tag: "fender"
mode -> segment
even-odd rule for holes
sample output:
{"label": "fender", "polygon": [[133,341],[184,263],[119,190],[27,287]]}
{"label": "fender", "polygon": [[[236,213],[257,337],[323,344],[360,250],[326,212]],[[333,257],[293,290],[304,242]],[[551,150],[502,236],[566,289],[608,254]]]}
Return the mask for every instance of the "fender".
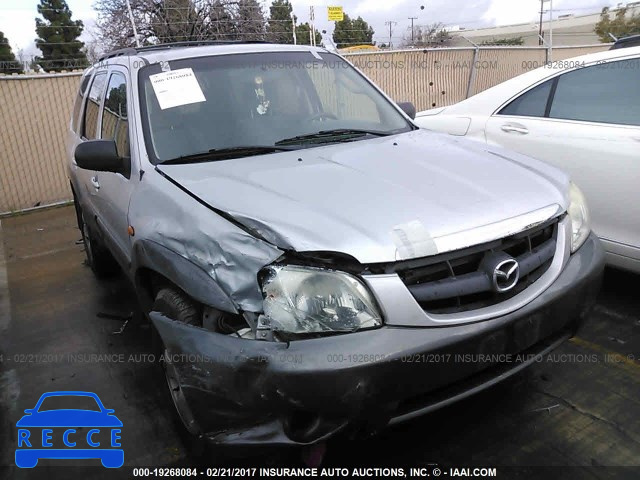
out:
{"label": "fender", "polygon": [[[138,295],[142,298],[143,289],[141,283],[141,279],[138,273],[141,268],[147,268],[154,271],[168,279],[183,290],[191,297],[201,303],[226,312],[237,314],[238,312],[235,304],[229,297],[206,271],[186,258],[156,242],[150,240],[142,239],[133,244],[131,270]],[[149,302],[153,299],[145,299]]]}

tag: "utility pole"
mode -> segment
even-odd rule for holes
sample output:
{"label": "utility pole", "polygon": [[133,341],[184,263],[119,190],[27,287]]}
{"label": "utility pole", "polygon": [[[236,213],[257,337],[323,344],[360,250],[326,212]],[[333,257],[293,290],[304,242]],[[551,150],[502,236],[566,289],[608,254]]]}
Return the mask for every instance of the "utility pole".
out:
{"label": "utility pole", "polygon": [[315,15],[314,6],[310,6],[310,43],[311,47],[316,45],[315,40],[315,27],[314,23],[315,19]]}
{"label": "utility pole", "polygon": [[389,48],[391,51],[391,49],[392,29],[394,25],[397,25],[397,22],[391,21],[386,21],[384,25],[389,26]]}
{"label": "utility pole", "polygon": [[296,29],[296,18],[293,12],[291,12],[292,27],[293,37],[293,44],[296,45],[297,45]]}
{"label": "utility pole", "polygon": [[414,20],[418,19],[418,17],[408,17],[408,18],[411,22],[411,41],[412,47],[414,44]]}
{"label": "utility pole", "polygon": [[540,11],[539,30],[539,45],[543,45],[542,40],[542,25],[544,9],[544,0],[540,0]]}
{"label": "utility pole", "polygon": [[549,60],[552,61],[553,37],[553,28],[552,24],[553,16],[553,0],[549,0],[550,5],[549,10]]}

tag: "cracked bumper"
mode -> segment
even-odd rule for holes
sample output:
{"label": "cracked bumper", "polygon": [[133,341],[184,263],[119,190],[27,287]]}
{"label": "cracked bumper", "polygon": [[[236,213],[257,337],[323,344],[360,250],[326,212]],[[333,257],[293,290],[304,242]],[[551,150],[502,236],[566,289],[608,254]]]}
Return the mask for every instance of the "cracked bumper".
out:
{"label": "cracked bumper", "polygon": [[437,409],[488,387],[518,372],[574,334],[593,303],[599,289],[604,265],[603,251],[598,239],[593,234],[572,257],[556,281],[535,300],[508,315],[472,324],[434,328],[387,327],[358,333],[284,343],[253,341],[224,336],[172,321],[153,311],[151,317],[181,378],[181,388],[201,432],[218,444],[309,444],[319,442],[348,427],[376,430]]}

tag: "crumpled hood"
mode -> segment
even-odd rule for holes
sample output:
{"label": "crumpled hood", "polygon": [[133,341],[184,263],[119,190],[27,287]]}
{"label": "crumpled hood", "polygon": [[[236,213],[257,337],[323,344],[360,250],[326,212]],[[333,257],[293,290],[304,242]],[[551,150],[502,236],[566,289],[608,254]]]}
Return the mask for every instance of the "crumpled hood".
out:
{"label": "crumpled hood", "polygon": [[[483,226],[483,232],[491,232],[493,224],[536,211],[536,222],[541,214],[547,218],[567,209],[568,177],[559,170],[525,156],[474,141],[420,130],[399,135],[259,156],[187,165],[158,165],[158,170],[209,205],[230,214],[237,220],[281,248],[302,251],[343,252],[364,263],[386,262],[435,254],[473,244],[474,235],[468,234]],[[442,240],[456,234],[459,241],[451,243]],[[496,235],[505,234],[501,229],[494,229]]]}

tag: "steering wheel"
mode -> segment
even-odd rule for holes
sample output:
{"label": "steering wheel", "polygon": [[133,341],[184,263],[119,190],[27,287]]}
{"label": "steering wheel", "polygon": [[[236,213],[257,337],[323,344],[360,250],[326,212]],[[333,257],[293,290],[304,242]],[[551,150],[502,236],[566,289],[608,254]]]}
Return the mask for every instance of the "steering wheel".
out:
{"label": "steering wheel", "polygon": [[316,114],[315,114],[308,119],[309,122],[312,122],[323,119],[332,119],[337,120],[338,118],[337,116],[331,113],[325,112],[320,112]]}

